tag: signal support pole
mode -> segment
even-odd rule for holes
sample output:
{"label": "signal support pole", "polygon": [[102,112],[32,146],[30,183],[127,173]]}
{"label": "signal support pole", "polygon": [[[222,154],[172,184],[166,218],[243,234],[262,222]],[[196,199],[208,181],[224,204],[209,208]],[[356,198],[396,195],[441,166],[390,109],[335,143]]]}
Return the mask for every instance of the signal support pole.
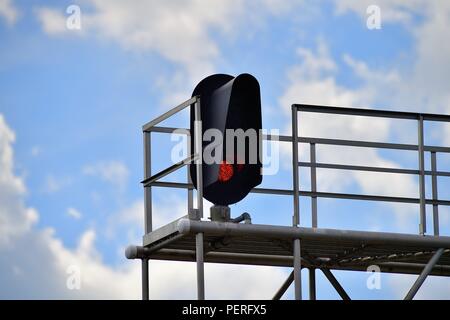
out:
{"label": "signal support pole", "polygon": [[295,300],[301,300],[302,298],[301,277],[301,254],[300,239],[295,239],[294,242],[294,282]]}
{"label": "signal support pole", "polygon": [[205,298],[204,271],[204,260],[203,239],[203,233],[197,233],[196,236],[196,251],[197,273],[197,288],[198,300],[204,300]]}

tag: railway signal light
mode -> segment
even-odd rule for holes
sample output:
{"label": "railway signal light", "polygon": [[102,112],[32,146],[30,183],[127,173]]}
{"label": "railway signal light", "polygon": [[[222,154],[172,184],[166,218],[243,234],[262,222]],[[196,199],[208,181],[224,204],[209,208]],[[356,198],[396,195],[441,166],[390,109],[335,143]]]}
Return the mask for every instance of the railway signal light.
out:
{"label": "railway signal light", "polygon": [[[215,74],[204,79],[195,87],[192,96],[200,96],[200,112],[202,124],[202,158],[203,192],[204,197],[216,205],[224,206],[235,203],[241,200],[256,186],[262,182],[261,164],[262,144],[260,133],[262,128],[260,90],[258,81],[251,74],[242,74],[236,77],[223,74]],[[195,109],[191,106],[191,150],[194,150],[195,132]],[[197,189],[196,172],[196,164],[190,164],[190,173],[193,184]]]}

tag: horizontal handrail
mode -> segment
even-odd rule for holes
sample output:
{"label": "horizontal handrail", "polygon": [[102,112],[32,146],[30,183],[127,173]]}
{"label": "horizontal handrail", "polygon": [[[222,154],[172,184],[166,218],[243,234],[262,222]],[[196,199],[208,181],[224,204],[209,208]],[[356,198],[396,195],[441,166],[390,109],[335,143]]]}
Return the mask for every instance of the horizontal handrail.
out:
{"label": "horizontal handrail", "polygon": [[199,159],[198,155],[190,155],[190,156],[182,160],[167,168],[162,170],[154,175],[142,181],[141,183],[146,187],[160,179],[177,170],[185,166],[198,159]]}
{"label": "horizontal handrail", "polygon": [[[375,167],[369,166],[345,165],[338,164],[324,163],[299,162],[299,166],[304,167],[322,168],[329,169],[347,170],[376,172],[385,173],[409,174],[416,175],[420,174],[419,170],[410,169],[394,168]],[[442,171],[433,171],[425,170],[423,174],[430,176],[443,176],[450,177],[450,172]]]}
{"label": "horizontal handrail", "polygon": [[195,103],[199,100],[199,96],[195,96],[173,108],[162,115],[149,122],[143,126],[143,132],[147,132],[151,131],[150,129],[173,115],[181,111],[187,107],[190,106]]}
{"label": "horizontal handrail", "polygon": [[422,117],[426,121],[433,121],[450,122],[450,115],[435,114],[425,113],[419,113],[387,110],[369,109],[352,108],[342,107],[324,106],[304,104],[294,104],[291,106],[295,108],[301,112],[309,112],[320,113],[337,114],[348,115],[361,116],[380,117],[415,120],[418,120]]}
{"label": "horizontal handrail", "polygon": [[[312,143],[326,145],[348,146],[353,147],[361,147],[385,149],[397,150],[418,151],[418,145],[409,144],[389,143],[375,142],[351,140],[319,138],[305,137],[299,137],[298,139],[299,143]],[[162,133],[172,133],[183,134],[190,135],[190,130],[186,128],[164,127],[157,127],[155,126],[147,131]],[[283,142],[292,142],[292,137],[284,135],[277,135],[263,134],[263,139],[269,141],[277,140]],[[424,151],[431,152],[450,153],[450,147],[432,146],[424,146]]]}
{"label": "horizontal handrail", "polygon": [[[398,197],[370,195],[365,195],[345,193],[321,192],[315,192],[300,190],[300,196],[309,197],[313,197],[335,199],[360,200],[384,202],[388,202],[407,203],[416,204],[420,202],[420,198]],[[293,196],[293,190],[289,189],[256,188],[255,188],[249,192],[260,194],[285,195]],[[193,185],[188,183],[170,182],[164,182],[159,181],[151,183],[151,186],[156,187],[161,187],[185,189],[194,189]],[[426,199],[426,204],[433,205],[439,205],[450,206],[450,200],[440,200]]]}

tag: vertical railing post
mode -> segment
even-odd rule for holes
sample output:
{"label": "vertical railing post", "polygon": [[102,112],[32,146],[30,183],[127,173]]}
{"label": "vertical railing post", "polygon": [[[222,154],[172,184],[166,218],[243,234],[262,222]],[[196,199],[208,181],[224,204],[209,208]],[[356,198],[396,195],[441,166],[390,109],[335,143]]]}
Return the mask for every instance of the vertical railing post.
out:
{"label": "vertical railing post", "polygon": [[149,259],[145,258],[143,258],[142,260],[141,258],[142,268],[142,300],[149,300],[149,274],[148,270],[149,268],[148,263]]}
{"label": "vertical railing post", "polygon": [[[194,212],[193,207],[193,186],[188,188],[187,192],[188,208],[188,215],[189,219],[193,219],[197,218]],[[193,132],[188,135],[187,144],[187,148],[189,156],[191,155],[193,150],[191,150],[191,140],[193,136]],[[190,165],[186,165],[187,171],[187,179],[188,185],[192,185],[192,181],[190,173]]]}
{"label": "vertical railing post", "polygon": [[301,246],[300,239],[295,239],[294,242],[293,250],[294,260],[294,292],[295,300],[302,300],[302,296],[301,275]]}
{"label": "vertical railing post", "polygon": [[[317,187],[316,166],[316,144],[314,143],[310,143],[310,151],[311,173],[311,190],[312,194],[317,192]],[[311,200],[312,227],[316,229],[318,224],[317,211],[317,197],[312,195]]]}
{"label": "vertical railing post", "polygon": [[312,300],[316,300],[316,277],[315,273],[316,269],[314,268],[310,268],[309,271],[309,299]]}
{"label": "vertical railing post", "polygon": [[418,124],[418,145],[419,167],[419,185],[420,207],[420,218],[419,233],[424,236],[426,232],[426,211],[425,188],[425,175],[424,152],[424,120],[423,115],[419,115]]}
{"label": "vertical railing post", "polygon": [[200,99],[198,97],[194,107],[195,109],[195,123],[194,127],[195,133],[195,154],[197,158],[196,161],[196,169],[197,191],[197,202],[198,218],[201,219],[203,218],[203,181],[202,168],[203,152],[202,143],[203,139],[202,134],[202,123],[201,114]]}
{"label": "vertical railing post", "polygon": [[[152,192],[151,185],[147,185],[149,186],[144,187],[144,222],[145,222],[144,226],[146,234],[152,231]],[[151,177],[151,132],[145,131],[144,134],[144,142],[143,140],[144,146],[144,180]]]}
{"label": "vertical railing post", "polygon": [[196,252],[197,274],[197,294],[198,300],[204,300],[205,298],[205,294],[204,273],[204,258],[203,237],[203,233],[197,233],[196,236]]}
{"label": "vertical railing post", "polygon": [[[151,233],[152,229],[152,192],[151,185],[144,187],[144,228],[145,234]],[[144,154],[144,180],[151,176],[151,132],[145,130],[143,134]],[[142,261],[142,300],[149,300],[149,266],[148,259],[144,258]]]}
{"label": "vertical railing post", "polygon": [[[436,170],[437,172],[437,163],[436,152],[432,150],[431,155],[431,160],[432,182],[432,200],[437,201],[438,199],[438,188]],[[439,234],[439,219],[438,204],[433,204],[433,227],[434,235],[438,236]]]}
{"label": "vertical railing post", "polygon": [[292,166],[293,172],[293,198],[294,209],[293,218],[293,226],[297,226],[300,224],[299,191],[299,166],[298,161],[299,163],[298,154],[298,114],[297,109],[294,104],[292,107],[292,162],[293,168]]}

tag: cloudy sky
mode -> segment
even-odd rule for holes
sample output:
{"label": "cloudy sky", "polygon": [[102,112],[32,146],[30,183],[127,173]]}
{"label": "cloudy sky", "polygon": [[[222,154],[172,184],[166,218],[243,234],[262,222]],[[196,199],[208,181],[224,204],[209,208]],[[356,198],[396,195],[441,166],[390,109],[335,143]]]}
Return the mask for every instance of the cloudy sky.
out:
{"label": "cloudy sky", "polygon": [[[140,298],[140,264],[124,259],[124,248],[130,243],[139,244],[143,231],[142,164],[141,125],[190,96],[192,89],[199,80],[212,73],[252,73],[262,85],[263,126],[289,133],[291,103],[308,103],[450,114],[450,0],[381,0],[299,1],[248,0],[210,1],[96,0],[62,1],[0,0],[0,298]],[[319,226],[324,227],[418,233],[418,207],[319,199]],[[416,128],[409,122],[304,115],[301,119],[301,135],[410,143],[416,143]],[[289,273],[288,269],[278,268],[208,265],[206,269],[207,298],[270,298]],[[318,178],[318,190],[417,197],[417,180],[412,177],[320,170]],[[195,298],[195,265],[187,263],[151,262],[151,298]],[[417,154],[343,148],[318,148],[318,161],[413,168],[417,165]],[[402,299],[415,277],[382,275],[380,290],[369,290],[366,285],[367,273],[334,272],[352,298]],[[251,213],[255,223],[291,224],[292,200],[284,197],[264,198],[253,194],[231,209],[235,216],[245,210]],[[160,225],[186,213],[185,193],[156,190],[154,200],[155,224]],[[268,187],[291,188],[289,147],[280,146],[279,175],[266,177],[263,184]],[[429,278],[418,294],[419,298],[449,298],[450,282],[446,279]],[[449,145],[450,126],[430,124],[426,128],[426,144]],[[168,165],[172,143],[168,137],[158,137],[155,143],[154,170]],[[381,10],[381,29],[372,30],[367,27],[368,5],[377,5]],[[331,286],[318,273],[318,298],[339,298]],[[81,29],[67,28],[71,4],[81,9]],[[66,284],[73,267],[81,272],[81,288],[71,291]],[[441,207],[441,234],[450,235],[450,211]],[[302,225],[310,225],[310,200],[301,198]],[[439,182],[441,198],[450,199],[449,182],[442,178]],[[301,189],[309,189],[308,171],[301,171]],[[439,156],[439,169],[450,168],[450,157]],[[182,115],[168,125],[186,126],[187,115]],[[308,148],[301,147],[301,158],[308,159]],[[172,177],[173,182],[185,178],[185,172]]]}

